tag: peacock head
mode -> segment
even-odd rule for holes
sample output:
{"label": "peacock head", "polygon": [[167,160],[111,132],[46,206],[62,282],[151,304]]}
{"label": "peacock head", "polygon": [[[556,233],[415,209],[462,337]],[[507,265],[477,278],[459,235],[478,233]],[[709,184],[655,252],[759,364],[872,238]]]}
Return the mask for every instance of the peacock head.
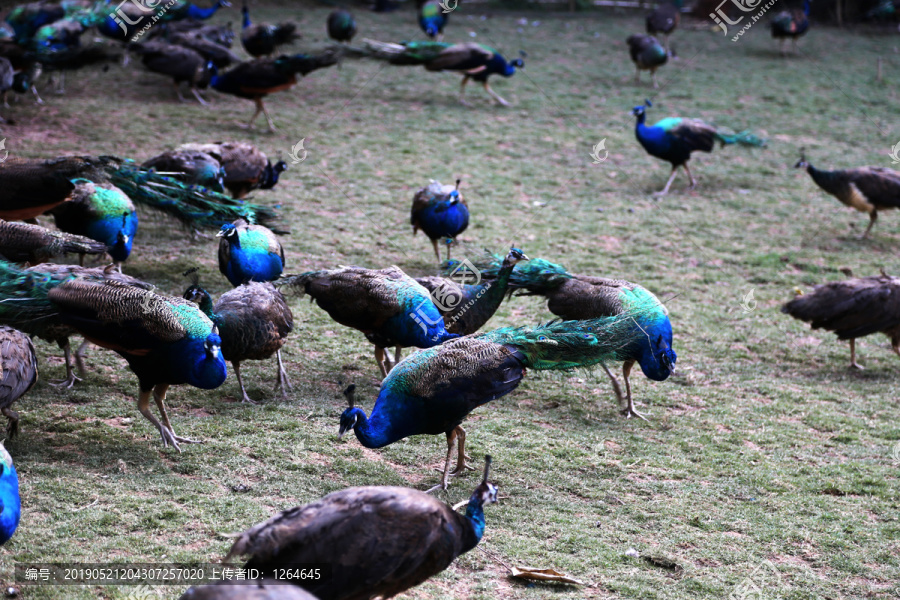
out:
{"label": "peacock head", "polygon": [[215,236],[223,238],[231,243],[237,243],[239,237],[239,233],[237,227],[232,223],[227,223],[222,226],[220,230]]}
{"label": "peacock head", "polygon": [[214,325],[211,332],[207,337],[204,343],[204,350],[205,348],[207,359],[216,360],[221,356],[221,348],[222,340],[218,333],[218,328]]}
{"label": "peacock head", "polygon": [[482,482],[473,492],[470,498],[469,505],[481,506],[498,502],[498,487],[488,481],[492,460],[491,455],[486,455]]}
{"label": "peacock head", "polygon": [[340,439],[349,431],[354,429],[357,424],[359,417],[362,413],[361,409],[355,408],[355,384],[351,384],[345,389],[343,393],[348,402],[349,407],[341,414],[339,428],[338,439]]}
{"label": "peacock head", "polygon": [[801,148],[800,153],[800,158],[798,162],[794,166],[794,168],[802,168],[806,169],[810,166],[805,157],[805,148]]}
{"label": "peacock head", "polygon": [[197,283],[193,283],[190,287],[186,289],[183,295],[183,298],[198,305],[201,311],[208,317],[212,318],[214,315],[214,306],[210,294]]}
{"label": "peacock head", "polygon": [[509,252],[504,260],[504,265],[515,265],[521,262],[530,260],[528,256],[521,250],[515,247],[511,247]]}
{"label": "peacock head", "polygon": [[652,337],[642,336],[647,342],[650,347],[644,349],[639,359],[639,363],[644,374],[649,378],[656,381],[662,381],[666,379],[673,373],[677,355],[671,347],[671,327],[666,321],[666,332],[657,334],[657,339],[652,343]]}

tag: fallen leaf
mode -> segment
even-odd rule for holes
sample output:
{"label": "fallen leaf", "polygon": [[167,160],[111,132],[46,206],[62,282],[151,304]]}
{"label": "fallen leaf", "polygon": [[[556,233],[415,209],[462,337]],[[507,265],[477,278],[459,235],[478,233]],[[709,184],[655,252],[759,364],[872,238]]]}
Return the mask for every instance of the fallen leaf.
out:
{"label": "fallen leaf", "polygon": [[530,567],[511,567],[511,573],[513,577],[531,580],[546,581],[552,581],[580,585],[586,585],[582,582],[552,569],[541,569]]}

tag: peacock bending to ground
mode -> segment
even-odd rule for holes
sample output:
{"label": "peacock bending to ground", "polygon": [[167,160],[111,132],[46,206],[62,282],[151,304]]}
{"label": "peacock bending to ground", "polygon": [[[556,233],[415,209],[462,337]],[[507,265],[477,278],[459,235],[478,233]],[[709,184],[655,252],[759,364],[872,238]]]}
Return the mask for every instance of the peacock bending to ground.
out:
{"label": "peacock bending to ground", "polygon": [[237,556],[250,555],[245,568],[254,568],[268,574],[278,569],[294,569],[311,564],[328,564],[331,568],[331,577],[320,581],[298,580],[291,582],[304,588],[321,600],[367,600],[374,597],[390,598],[423,582],[447,568],[456,558],[478,545],[485,531],[484,505],[497,502],[498,487],[489,482],[491,458],[486,455],[483,479],[471,495],[464,515],[428,494],[410,488],[382,486],[354,487],[331,493],[312,503],[284,511],[240,534],[224,561]]}
{"label": "peacock bending to ground", "polygon": [[142,55],[142,61],[146,68],[153,72],[171,77],[178,100],[185,103],[185,98],[181,93],[180,84],[184,82],[188,83],[190,90],[200,104],[205,105],[209,103],[201,96],[199,90],[207,88],[213,75],[214,63],[206,58],[198,52],[188,47],[156,41],[150,41],[144,43],[131,45],[129,49]]}
{"label": "peacock bending to ground", "polygon": [[284,55],[274,58],[252,60],[240,63],[223,74],[214,73],[211,83],[212,87],[219,92],[251,100],[256,104],[256,110],[247,125],[248,129],[253,127],[253,122],[261,112],[266,116],[270,132],[276,131],[274,124],[265,107],[263,99],[269,94],[288,89],[297,83],[297,74],[304,76],[316,70],[336,64],[340,54],[332,48],[316,55],[297,54],[293,55]]}
{"label": "peacock bending to ground", "polygon": [[629,50],[630,56],[636,67],[635,83],[640,84],[640,70],[650,70],[654,89],[659,87],[656,75],[656,70],[668,61],[668,52],[654,37],[647,35],[636,34],[627,38],[626,42],[629,46]]}
{"label": "peacock bending to ground", "polygon": [[364,39],[364,49],[353,49],[357,54],[386,61],[395,65],[422,65],[429,71],[455,71],[464,75],[461,84],[459,100],[461,104],[468,106],[464,98],[465,87],[470,78],[481,83],[488,94],[502,106],[509,106],[508,102],[491,89],[488,80],[491,75],[500,75],[507,78],[513,76],[518,68],[524,68],[524,63],[520,58],[508,61],[495,49],[480,44],[470,43],[453,44],[431,41],[405,42],[401,44],[387,43]]}
{"label": "peacock bending to ground", "polygon": [[[11,405],[30,390],[38,379],[38,367],[33,344],[29,336],[24,333],[10,327],[0,326],[0,412],[7,417],[8,423],[6,429],[7,437],[12,438],[18,434],[19,414],[12,409]],[[5,458],[0,453],[0,463]],[[0,512],[0,520],[2,520],[2,512]]]}
{"label": "peacock bending to ground", "polygon": [[266,360],[276,355],[278,367],[275,391],[281,390],[285,398],[291,386],[283,365],[280,351],[293,327],[293,315],[282,294],[270,283],[251,282],[239,286],[221,296],[214,306],[209,294],[196,283],[187,289],[183,298],[196,303],[204,313],[215,323],[222,341],[221,348],[224,360],[232,362],[242,395],[242,402],[256,404],[247,394],[240,372],[240,362],[247,360]]}
{"label": "peacock bending to ground", "polygon": [[659,34],[663,35],[666,54],[671,54],[669,44],[669,35],[676,29],[680,22],[680,17],[683,0],[674,0],[670,3],[665,3],[661,4],[648,15],[646,19],[646,32],[652,36]]}
{"label": "peacock bending to ground", "polygon": [[8,222],[0,219],[0,257],[16,262],[40,263],[70,253],[79,255],[82,263],[86,254],[99,255],[106,254],[106,246],[102,243],[86,237],[58,231],[53,231],[37,225],[18,222]]}
{"label": "peacock bending to ground", "polygon": [[224,192],[224,185],[225,170],[221,164],[216,158],[205,152],[193,150],[178,149],[173,151],[166,151],[145,161],[141,165],[141,169],[152,169],[159,173],[172,177],[190,184],[196,184],[213,190],[220,193]]}
{"label": "peacock bending to ground", "polygon": [[73,179],[76,185],[71,201],[60,204],[51,211],[57,227],[63,231],[84,236],[104,244],[108,253],[121,271],[121,265],[130,255],[138,226],[138,218],[134,204],[126,194],[116,187],[107,183],[97,184],[85,179]]}
{"label": "peacock bending to ground", "polygon": [[[645,123],[645,105],[640,105],[633,108],[633,113],[636,117],[636,136],[639,142],[650,155],[672,163],[672,171],[664,189],[654,195],[661,195],[667,194],[680,166],[684,168],[690,180],[690,189],[694,188],[696,183],[687,164],[693,151],[711,152],[717,140],[722,146],[733,144],[761,147],[765,146],[765,141],[746,131],[735,134],[728,133],[701,120],[676,117],[666,118],[651,126]],[[646,106],[652,106],[650,102],[646,100]]]}
{"label": "peacock bending to ground", "polygon": [[244,581],[225,581],[215,584],[191,587],[178,600],[320,600],[300,588],[285,584],[283,580],[265,579],[251,583]]}
{"label": "peacock bending to ground", "polygon": [[[542,295],[548,299],[548,309],[555,315],[567,320],[612,317],[627,318],[633,326],[623,333],[617,360],[623,362],[622,370],[626,392],[623,397],[619,383],[606,366],[602,364],[604,370],[611,380],[620,405],[625,402],[622,415],[644,418],[634,407],[629,378],[633,366],[637,362],[646,376],[654,381],[663,381],[673,372],[677,356],[672,349],[672,328],[667,309],[656,296],[641,286],[627,281],[571,274],[560,265],[541,259],[533,259],[527,263],[518,265],[513,271],[508,284],[510,291],[523,290],[523,295]],[[475,262],[483,277],[494,277],[500,266],[499,257]]]}
{"label": "peacock bending to ground", "polygon": [[779,40],[781,55],[786,56],[786,45],[789,38],[792,42],[792,49],[795,54],[797,50],[797,39],[806,33],[809,28],[810,0],[803,0],[803,9],[785,10],[777,14],[771,22],[770,25],[772,37]]}
{"label": "peacock bending to ground", "polygon": [[0,443],[0,545],[4,544],[12,537],[19,523],[21,509],[17,473],[11,457],[6,449]]}
{"label": "peacock bending to ground", "polygon": [[806,160],[805,155],[801,150],[801,159],[795,164],[795,168],[804,168],[820,188],[838,199],[844,204],[861,212],[868,213],[870,220],[868,227],[862,237],[866,239],[877,220],[879,210],[886,210],[900,207],[900,172],[881,167],[863,167],[852,169],[825,171],[817,169]]}
{"label": "peacock bending to ground", "polygon": [[446,331],[443,318],[433,302],[428,290],[395,266],[380,270],[373,270],[350,266],[283,277],[281,284],[293,286],[308,295],[338,323],[361,331],[375,347],[375,359],[384,377],[392,368],[385,354],[385,348],[396,346],[395,359],[403,347],[429,348],[457,336]]}
{"label": "peacock bending to ground", "polygon": [[450,259],[450,243],[468,227],[469,219],[469,210],[466,202],[459,193],[460,180],[456,180],[456,186],[443,186],[439,182],[432,180],[428,186],[419,190],[414,196],[412,204],[410,221],[413,228],[413,236],[420,228],[428,236],[432,243],[437,260],[441,261],[437,241],[448,238],[447,249],[447,259]]}
{"label": "peacock bending to ground", "polygon": [[295,23],[287,22],[276,25],[266,23],[252,24],[249,14],[249,9],[245,0],[242,9],[242,23],[241,42],[247,53],[256,58],[273,54],[278,46],[290,44],[301,37],[296,31],[297,27]]}
{"label": "peacock bending to ground", "polygon": [[222,183],[233,197],[240,199],[256,189],[271,190],[279,181],[280,174],[287,170],[287,165],[282,159],[273,164],[259,148],[249,143],[232,141],[203,144],[191,143],[180,145],[176,150],[201,152],[210,155],[220,163],[224,173]]}
{"label": "peacock bending to ground", "polygon": [[448,21],[448,12],[445,12],[441,4],[438,0],[428,0],[419,6],[419,12],[418,23],[423,32],[430,38],[439,41],[443,38],[443,30]]}
{"label": "peacock bending to ground", "polygon": [[223,225],[217,236],[220,237],[218,255],[219,269],[234,287],[251,281],[264,282],[277,280],[281,275],[285,264],[283,247],[272,231],[262,226],[250,224],[242,218],[233,223]]}
{"label": "peacock bending to ground", "polygon": [[891,277],[883,273],[878,275],[816,285],[812,293],[799,295],[782,306],[782,311],[796,319],[810,323],[813,329],[823,329],[834,332],[840,340],[850,340],[851,368],[864,369],[856,361],[856,339],[880,332],[890,337],[893,351],[900,357],[900,278]]}
{"label": "peacock bending to ground", "polygon": [[357,25],[354,17],[350,12],[342,9],[338,9],[329,14],[327,22],[327,29],[329,37],[336,41],[348,44],[357,33]]}
{"label": "peacock bending to ground", "polygon": [[[350,407],[341,414],[339,436],[353,429],[361,444],[368,448],[381,448],[413,434],[446,435],[448,448],[441,484],[432,489],[447,488],[449,475],[461,474],[465,467],[465,431],[460,424],[470,412],[513,391],[523,379],[527,368],[539,370],[564,370],[626,359],[630,345],[641,343],[636,331],[640,327],[631,313],[617,316],[581,321],[557,321],[534,327],[509,327],[450,340],[440,345],[417,352],[397,364],[384,380],[374,406],[368,418],[362,409],[355,407],[352,388],[347,393]],[[667,348],[660,353],[660,359],[674,363],[675,353]],[[455,442],[458,447],[456,468],[449,471]]]}
{"label": "peacock bending to ground", "polygon": [[510,276],[518,262],[530,260],[522,251],[516,248],[511,248],[495,277],[482,277],[476,283],[470,284],[465,283],[466,273],[459,273],[465,277],[460,284],[451,277],[416,277],[416,281],[429,291],[436,306],[443,316],[448,331],[461,335],[468,335],[474,333],[487,323],[499,307],[505,297]]}

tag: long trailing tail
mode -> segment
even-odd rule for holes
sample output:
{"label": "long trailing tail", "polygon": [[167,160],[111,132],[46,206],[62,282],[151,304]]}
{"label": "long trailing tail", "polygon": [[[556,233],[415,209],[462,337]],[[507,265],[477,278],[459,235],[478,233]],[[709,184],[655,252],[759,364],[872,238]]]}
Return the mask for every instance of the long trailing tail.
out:
{"label": "long trailing tail", "polygon": [[282,72],[291,74],[298,73],[304,76],[315,70],[337,64],[342,56],[342,49],[337,47],[332,47],[318,54],[312,55],[304,54],[284,55],[277,57],[275,65],[276,69]]}
{"label": "long trailing tail", "polygon": [[380,41],[364,38],[362,42],[362,47],[347,47],[346,51],[349,56],[370,58],[387,61],[395,65],[405,65],[409,66],[424,65],[431,61],[452,44],[442,42],[426,41],[408,42],[400,44]]}
{"label": "long trailing tail", "polygon": [[759,137],[752,133],[746,130],[738,133],[730,133],[726,130],[721,129],[716,131],[716,138],[723,145],[739,144],[740,145],[754,147],[766,147],[767,140]]}
{"label": "long trailing tail", "polygon": [[[563,266],[541,259],[537,258],[516,264],[510,278],[508,286],[510,293],[516,290],[527,290],[524,295],[537,295],[544,294],[556,289],[572,276]],[[502,266],[503,256],[487,253],[470,263],[480,272],[482,277],[489,278],[496,278]],[[449,276],[458,271],[469,271],[468,267],[456,259],[445,261],[441,268],[444,276]]]}
{"label": "long trailing tail", "polygon": [[287,286],[291,288],[301,296],[305,294],[307,290],[307,283],[328,271],[311,271],[293,275],[284,275],[279,279],[272,283],[279,288]]}
{"label": "long trailing tail", "polygon": [[52,303],[48,298],[49,291],[65,280],[53,274],[36,271],[29,271],[7,262],[0,260],[0,323],[15,326],[19,324],[46,319],[57,313]]}
{"label": "long trailing tail", "polygon": [[135,202],[164,212],[176,218],[189,227],[219,230],[223,224],[242,218],[249,222],[266,226],[278,233],[287,233],[284,229],[278,227],[278,215],[274,208],[236,199],[201,186],[186,184],[170,177],[161,175],[152,170],[144,170],[135,162],[108,156],[100,157],[106,164],[106,174],[110,182],[119,188]]}

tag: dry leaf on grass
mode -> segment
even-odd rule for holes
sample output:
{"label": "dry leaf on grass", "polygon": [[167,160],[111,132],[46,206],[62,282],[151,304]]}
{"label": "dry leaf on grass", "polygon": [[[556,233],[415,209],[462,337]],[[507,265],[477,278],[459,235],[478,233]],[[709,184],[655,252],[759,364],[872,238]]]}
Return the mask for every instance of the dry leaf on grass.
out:
{"label": "dry leaf on grass", "polygon": [[552,569],[540,569],[532,567],[511,567],[511,573],[513,577],[531,580],[542,581],[549,581],[580,585],[586,585],[581,581],[573,578]]}

